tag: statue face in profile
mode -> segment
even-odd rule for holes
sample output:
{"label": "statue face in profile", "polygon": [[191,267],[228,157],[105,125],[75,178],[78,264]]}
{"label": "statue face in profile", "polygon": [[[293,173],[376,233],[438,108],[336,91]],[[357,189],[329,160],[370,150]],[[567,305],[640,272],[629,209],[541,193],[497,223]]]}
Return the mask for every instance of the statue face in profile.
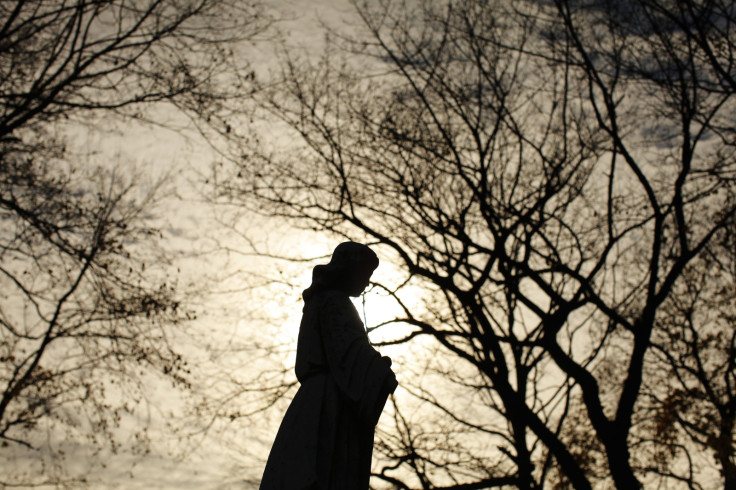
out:
{"label": "statue face in profile", "polygon": [[345,278],[345,286],[344,290],[348,293],[349,296],[356,297],[363,293],[368,285],[369,285],[373,270],[369,264],[358,264],[360,265],[353,270],[349,271]]}

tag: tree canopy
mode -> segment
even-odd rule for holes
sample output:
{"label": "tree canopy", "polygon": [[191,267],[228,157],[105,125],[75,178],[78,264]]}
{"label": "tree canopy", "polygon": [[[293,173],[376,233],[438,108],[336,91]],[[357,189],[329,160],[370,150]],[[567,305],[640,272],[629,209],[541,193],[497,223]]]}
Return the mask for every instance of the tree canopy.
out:
{"label": "tree canopy", "polygon": [[[271,23],[262,5],[252,2],[209,0],[19,0],[0,3],[0,315],[0,442],[5,451],[37,450],[38,468],[4,468],[0,486],[85,483],[44,460],[58,461],[65,451],[48,434],[60,429],[68,441],[84,441],[97,448],[119,449],[115,428],[145,400],[144,385],[158,374],[181,388],[188,386],[188,367],[171,342],[171,329],[191,316],[168,270],[168,256],[160,245],[158,205],[166,192],[165,183],[97,159],[97,147],[84,154],[73,140],[102,119],[158,121],[153,105],[175,107],[191,118],[215,118],[230,99],[247,92],[243,87],[222,82],[248,79],[248,60],[232,58],[238,42],[254,38]],[[146,427],[136,427],[141,452],[147,447]]]}

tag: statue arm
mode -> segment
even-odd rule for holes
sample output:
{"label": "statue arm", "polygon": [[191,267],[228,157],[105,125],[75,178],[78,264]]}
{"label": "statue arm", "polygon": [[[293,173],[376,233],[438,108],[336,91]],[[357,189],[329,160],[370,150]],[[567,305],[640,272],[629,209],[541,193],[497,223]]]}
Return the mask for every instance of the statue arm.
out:
{"label": "statue arm", "polygon": [[383,357],[371,346],[357,312],[347,296],[336,293],[327,298],[320,312],[320,327],[324,351],[330,372],[338,387],[351,402],[355,404],[365,422],[372,425],[376,424],[385,404],[387,397],[395,390],[397,383],[388,357]]}

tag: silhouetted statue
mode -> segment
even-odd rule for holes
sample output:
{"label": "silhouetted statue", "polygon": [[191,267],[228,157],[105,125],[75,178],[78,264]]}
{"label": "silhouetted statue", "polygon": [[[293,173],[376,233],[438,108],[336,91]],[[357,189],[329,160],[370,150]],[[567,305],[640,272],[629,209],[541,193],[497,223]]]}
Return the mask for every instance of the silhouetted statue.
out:
{"label": "silhouetted statue", "polygon": [[360,295],[368,285],[371,274],[378,265],[378,258],[366,245],[346,241],[337,246],[328,265],[317,265],[313,270],[312,285],[302,293],[305,303],[298,339],[295,371],[300,387],[285,415],[271,450],[261,483],[260,490],[359,490],[368,489],[375,427],[388,397],[397,386],[390,359],[382,356],[371,346],[357,311],[348,297]]}

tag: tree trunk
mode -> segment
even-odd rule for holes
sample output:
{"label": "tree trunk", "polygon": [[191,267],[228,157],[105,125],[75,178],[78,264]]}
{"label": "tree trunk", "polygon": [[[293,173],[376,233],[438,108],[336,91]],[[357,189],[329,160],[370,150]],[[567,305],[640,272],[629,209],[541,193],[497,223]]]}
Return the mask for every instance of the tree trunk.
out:
{"label": "tree trunk", "polygon": [[630,464],[630,456],[629,449],[626,442],[626,437],[621,437],[614,435],[615,442],[606,446],[611,475],[614,481],[616,488],[620,490],[634,490],[642,488],[641,484],[635,476]]}
{"label": "tree trunk", "polygon": [[734,416],[722,418],[719,436],[711,441],[710,445],[716,453],[716,457],[721,466],[721,471],[724,478],[724,489],[736,489],[736,465],[733,460],[733,436]]}

